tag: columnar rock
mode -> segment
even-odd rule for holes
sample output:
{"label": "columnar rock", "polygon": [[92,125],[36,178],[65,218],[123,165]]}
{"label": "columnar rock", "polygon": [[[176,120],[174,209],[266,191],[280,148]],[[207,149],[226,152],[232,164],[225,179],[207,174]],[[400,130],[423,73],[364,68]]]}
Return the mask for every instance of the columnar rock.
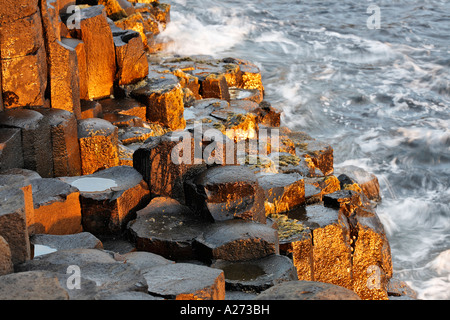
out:
{"label": "columnar rock", "polygon": [[129,223],[128,229],[130,234],[130,238],[136,245],[136,250],[149,252],[163,256],[167,259],[176,260],[188,260],[197,259],[197,253],[194,246],[194,239],[198,237],[201,233],[209,227],[211,223],[201,219],[187,207],[173,199],[165,197],[156,197],[151,201],[147,207],[137,212],[137,218]]}
{"label": "columnar rock", "polygon": [[21,130],[17,128],[0,128],[0,172],[9,169],[18,167],[21,168],[25,165],[24,164],[22,146]]}
{"label": "columnar rock", "polygon": [[184,110],[183,97],[183,92],[181,86],[176,78],[160,75],[162,76],[148,77],[146,85],[131,92],[131,96],[143,103],[147,106],[147,120],[151,122],[155,122],[159,123],[163,126],[168,127],[173,130],[184,129],[186,124],[183,114]]}
{"label": "columnar rock", "polygon": [[193,207],[195,211],[210,219],[217,221],[227,220],[237,218],[252,220],[265,223],[266,219],[264,204],[265,196],[264,191],[259,185],[256,177],[251,170],[242,166],[216,166],[208,169],[187,183],[186,188],[186,201],[189,206]]}
{"label": "columnar rock", "polygon": [[80,177],[65,177],[59,178],[77,188],[80,192],[81,209],[83,230],[98,235],[110,235],[119,234],[125,227],[128,222],[135,217],[137,211],[146,205],[149,201],[150,195],[147,184],[136,170],[128,166],[118,166],[97,172],[93,174]]}
{"label": "columnar rock", "polygon": [[207,260],[213,260],[220,259],[230,261],[244,261],[262,258],[270,255],[279,253],[279,245],[278,241],[277,230],[266,224],[238,219],[223,221],[214,223],[200,236],[196,240],[198,243],[198,251],[201,258]]}
{"label": "columnar rock", "polygon": [[0,276],[2,276],[13,272],[13,264],[11,258],[11,251],[9,245],[6,241],[1,235],[0,237]]}
{"label": "columnar rock", "polygon": [[[80,232],[80,233],[64,235],[38,234],[32,235],[30,238],[30,242],[35,248],[39,245],[45,246],[53,249],[56,251],[60,250],[83,249],[103,249],[103,245],[101,241],[95,236],[88,232]],[[34,249],[34,250],[36,254],[36,249]]]}
{"label": "columnar rock", "polygon": [[287,174],[280,173],[276,174],[260,174],[257,176],[259,185],[264,189],[266,197],[266,213],[280,213],[289,211],[305,203],[305,183],[303,177],[297,173]]}
{"label": "columnar rock", "polygon": [[355,210],[355,214],[350,220],[354,236],[354,242],[353,263],[352,268],[354,281],[353,290],[363,299],[379,300],[388,299],[387,287],[389,279],[392,277],[392,264],[390,247],[383,226],[375,212],[369,208],[360,207]]}
{"label": "columnar rock", "polygon": [[78,190],[69,184],[54,178],[32,180],[34,209],[34,233],[54,234],[58,235],[78,233],[82,231],[81,218],[81,210],[79,198],[80,194]]}
{"label": "columnar rock", "polygon": [[80,148],[77,136],[78,134],[77,122],[74,113],[65,110],[57,109],[37,109],[44,117],[50,126],[52,147],[53,171],[53,177],[68,176],[74,176],[81,175],[81,167]]}
{"label": "columnar rock", "polygon": [[80,150],[82,174],[85,175],[91,174],[99,170],[113,167],[119,165],[118,150],[118,128],[114,126],[106,120],[94,118],[79,120],[78,125],[78,137],[80,146]]}
{"label": "columnar rock", "polygon": [[51,144],[51,135],[49,126],[43,115],[36,111],[24,109],[13,109],[11,110],[6,110],[0,114],[0,127],[19,128],[21,131],[24,168],[36,171],[43,177],[52,177],[53,173],[53,167],[52,154],[48,151],[52,149]]}
{"label": "columnar rock", "polygon": [[138,149],[133,153],[133,166],[137,171],[141,173],[144,179],[148,184],[153,195],[165,196],[173,198],[183,203],[185,198],[184,193],[184,182],[189,178],[194,176],[205,168],[205,165],[202,158],[202,151],[201,140],[197,139],[189,132],[174,131],[167,133],[162,136],[152,137]]}
{"label": "columnar rock", "polygon": [[291,281],[278,284],[266,290],[259,295],[255,300],[362,300],[354,292],[346,288],[340,286],[327,283],[308,281]]}
{"label": "columnar rock", "polygon": [[5,188],[0,191],[0,198],[4,199],[0,207],[0,234],[9,244],[11,252],[11,259],[14,264],[20,263],[30,259],[30,245],[26,218],[27,214],[27,208],[24,193],[21,189],[15,188]]}
{"label": "columnar rock", "polygon": [[0,189],[14,188],[19,189],[23,191],[24,209],[26,213],[26,223],[29,235],[34,233],[34,223],[35,219],[34,212],[34,203],[32,189],[32,181],[35,179],[32,177],[23,175],[19,173],[15,173],[14,170],[8,170],[11,172],[5,172],[0,175]]}
{"label": "columnar rock", "polygon": [[135,83],[145,78],[149,73],[147,56],[142,42],[138,32],[128,30],[124,34],[115,36],[114,40],[117,68],[117,81],[119,86]]}
{"label": "columnar rock", "polygon": [[48,69],[49,77],[49,88],[51,107],[53,108],[66,110],[74,113],[77,118],[81,118],[80,103],[80,83],[79,74],[77,53],[75,49],[61,42],[61,34],[60,30],[61,22],[59,15],[59,3],[55,0],[51,1],[42,1],[41,8],[47,54]]}
{"label": "columnar rock", "polygon": [[115,51],[112,33],[108,23],[104,6],[99,5],[80,9],[80,39],[84,42],[86,53],[87,75],[87,99],[96,99],[108,97],[113,93],[113,86],[116,72]]}
{"label": "columnar rock", "polygon": [[[88,84],[88,75],[86,51],[86,47],[84,42],[80,39],[61,37],[61,43],[66,47],[72,48],[75,52],[77,57],[77,66],[79,81],[79,98],[83,100],[89,100]],[[71,50],[67,48],[67,53],[71,59],[71,62],[73,59],[73,54]]]}
{"label": "columnar rock", "polygon": [[[293,257],[295,265],[300,264],[301,268],[298,268],[298,275],[299,279],[317,281],[335,284],[349,289],[353,289],[352,269],[352,259],[351,261],[352,249],[350,239],[350,226],[344,214],[338,210],[325,207],[321,205],[311,205],[306,208],[306,216],[301,221],[309,227],[311,233],[311,237],[306,237],[301,242],[293,244]],[[308,260],[311,267],[311,273],[302,274],[301,270],[307,270]],[[311,240],[312,251],[306,241]]]}
{"label": "columnar rock", "polygon": [[96,100],[81,100],[81,119],[96,118],[103,118],[103,114],[102,105]]}
{"label": "columnar rock", "polygon": [[[381,201],[380,186],[377,177],[361,168],[354,166],[346,166],[338,168],[340,176],[339,174],[338,178],[342,181],[341,188],[344,188],[346,183],[356,183],[360,186],[361,190],[368,198],[370,200],[377,202]],[[346,181],[342,180],[347,177],[352,181]]]}
{"label": "columnar rock", "polygon": [[38,4],[38,0],[21,0],[17,1],[7,0],[2,2],[0,13],[0,48],[1,82],[3,94],[3,104],[5,109],[23,106],[43,106],[45,99],[44,95],[47,84],[47,75],[46,52],[44,42],[41,15]]}
{"label": "columnar rock", "polygon": [[230,291],[243,291],[247,293],[252,292],[258,293],[280,283],[287,281],[297,280],[297,272],[292,262],[292,259],[281,255],[274,254],[255,260],[233,262],[222,260],[215,261],[211,266],[212,267],[224,270],[226,289]]}
{"label": "columnar rock", "polygon": [[113,99],[108,98],[104,99],[98,101],[101,105],[104,118],[105,117],[112,114],[117,114],[129,116],[134,116],[139,118],[143,121],[146,121],[146,106],[138,101],[131,98]]}
{"label": "columnar rock", "polygon": [[176,263],[150,268],[144,275],[147,280],[149,293],[164,297],[167,299],[186,300],[225,300],[225,287],[224,274],[222,270],[201,265],[186,263]]}
{"label": "columnar rock", "polygon": [[0,299],[5,300],[69,300],[69,294],[59,281],[56,273],[44,271],[38,271],[21,272],[5,275],[0,277]]}

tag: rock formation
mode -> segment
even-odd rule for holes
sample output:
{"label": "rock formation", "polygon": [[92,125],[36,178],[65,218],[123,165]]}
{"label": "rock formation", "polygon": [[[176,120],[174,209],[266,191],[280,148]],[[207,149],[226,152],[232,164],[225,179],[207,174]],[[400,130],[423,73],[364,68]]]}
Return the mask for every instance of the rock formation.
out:
{"label": "rock formation", "polygon": [[282,111],[265,100],[261,72],[253,62],[233,57],[218,59],[208,56],[180,56],[166,53],[158,35],[170,22],[170,5],[154,0],[45,0],[2,0],[0,13],[0,299],[10,299],[135,300],[194,299],[221,300],[231,297],[270,299],[389,299],[391,294],[400,295],[409,290],[393,290],[391,282],[393,275],[389,243],[375,209],[381,197],[377,177],[359,168],[334,168],[333,148],[324,141],[318,141],[304,132],[292,131],[281,124]]}

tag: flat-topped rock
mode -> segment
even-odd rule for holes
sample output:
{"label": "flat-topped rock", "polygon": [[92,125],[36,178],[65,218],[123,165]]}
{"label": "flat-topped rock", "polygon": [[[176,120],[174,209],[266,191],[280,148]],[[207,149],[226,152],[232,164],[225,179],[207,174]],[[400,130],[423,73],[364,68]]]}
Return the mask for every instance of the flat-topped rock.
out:
{"label": "flat-topped rock", "polygon": [[220,221],[238,218],[252,220],[264,223],[265,219],[264,199],[265,195],[263,190],[259,185],[256,177],[251,170],[242,166],[218,166],[209,168],[187,184],[190,190],[187,197],[188,205],[194,208],[195,211],[201,213],[206,217],[212,218],[216,221]]}
{"label": "flat-topped rock", "polygon": [[236,219],[213,223],[203,234],[196,239],[199,245],[199,251],[201,259],[220,259],[230,261],[242,261],[256,259],[279,253],[279,248],[277,230],[266,224],[257,223],[257,222]]}
{"label": "flat-topped rock", "polygon": [[273,213],[280,213],[285,212],[305,203],[305,184],[303,178],[304,177],[297,173],[288,174],[279,173],[275,174],[261,174],[257,175],[258,183],[265,191],[266,199],[266,214]]}
{"label": "flat-topped rock", "polygon": [[103,116],[114,114],[133,116],[139,117],[142,121],[146,121],[146,106],[134,99],[130,98],[114,99],[108,98],[97,101],[101,104],[103,112]]}
{"label": "flat-topped rock", "polygon": [[81,217],[81,210],[79,198],[80,193],[77,188],[56,178],[44,178],[31,181],[33,193],[34,213],[34,223],[33,228],[35,233],[60,234],[70,234],[77,233],[82,231]]}
{"label": "flat-topped rock", "polygon": [[18,167],[20,168],[24,166],[22,143],[21,130],[17,128],[0,128],[0,172],[6,170]]}
{"label": "flat-topped rock", "polygon": [[78,120],[78,137],[80,146],[80,150],[82,173],[84,175],[88,175],[100,170],[116,166],[119,164],[118,151],[118,128],[114,126],[109,122],[103,119],[93,118]]}
{"label": "flat-topped rock", "polygon": [[9,187],[11,188],[4,188],[0,190],[0,198],[2,201],[0,208],[0,235],[8,242],[11,252],[11,259],[14,264],[20,263],[30,259],[30,247],[26,215],[33,209],[27,206],[24,192],[19,188]]}
{"label": "flat-topped rock", "polygon": [[[363,169],[359,167],[353,166],[342,166],[337,169],[338,178],[341,182],[341,188],[344,189],[346,184],[350,183],[357,183],[360,187],[362,191],[371,201],[380,202],[381,200],[380,186],[379,185],[378,179],[374,174],[370,173]],[[349,178],[351,180],[344,180],[345,177]]]}
{"label": "flat-topped rock", "polygon": [[26,272],[21,272],[0,276],[0,299],[5,300],[69,300],[69,295],[67,291],[60,283],[56,273],[47,271],[30,271]]}
{"label": "flat-topped rock", "polygon": [[327,283],[308,281],[291,281],[281,283],[266,290],[257,296],[254,300],[362,300],[353,291],[339,286]]}
{"label": "flat-topped rock", "polygon": [[194,264],[186,263],[176,263],[150,268],[144,275],[147,280],[149,294],[156,295],[167,299],[186,300],[224,300],[225,296],[225,282],[224,275],[222,270]]}
{"label": "flat-topped rock", "polygon": [[115,260],[111,253],[97,249],[73,249],[69,250],[62,250],[40,256],[21,264],[17,266],[17,272],[42,270],[56,272],[59,278],[67,283],[67,278],[73,271],[70,267],[75,266],[79,267],[81,278],[86,281],[95,283],[95,287],[81,285],[81,292],[87,296],[92,300],[97,295],[108,292],[109,293],[133,291],[143,292],[147,292],[147,285],[145,279],[137,268],[130,264]]}
{"label": "flat-topped rock", "polygon": [[210,224],[199,218],[187,207],[170,198],[159,197],[152,200],[148,206],[137,213],[137,219],[130,222],[128,228],[130,232],[131,239],[136,243],[136,248],[142,251],[146,251],[160,255],[171,260],[186,260],[198,258],[194,246],[194,239],[198,237]]}
{"label": "flat-topped rock", "polygon": [[286,281],[297,280],[297,272],[290,258],[275,254],[259,259],[240,262],[233,262],[221,260],[216,261],[210,266],[224,270],[226,289],[229,291],[243,291],[247,293],[252,292],[258,293],[265,290],[274,285]]}
{"label": "flat-topped rock", "polygon": [[96,235],[120,233],[125,227],[128,222],[135,217],[136,211],[145,206],[149,200],[150,193],[147,185],[140,174],[134,168],[127,166],[117,166],[97,172],[93,174],[79,177],[65,177],[59,178],[80,190],[80,198],[83,229]]}

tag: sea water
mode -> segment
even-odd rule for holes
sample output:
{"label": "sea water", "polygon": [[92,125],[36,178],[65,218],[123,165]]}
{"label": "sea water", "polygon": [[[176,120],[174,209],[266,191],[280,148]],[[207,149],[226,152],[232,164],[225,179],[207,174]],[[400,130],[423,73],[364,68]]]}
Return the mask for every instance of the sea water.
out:
{"label": "sea water", "polygon": [[228,1],[206,0],[166,0],[172,6],[170,23],[161,36],[174,41],[168,50],[182,55],[207,54],[219,58],[230,56],[250,60],[261,68],[266,100],[285,111],[281,122],[293,130],[306,131],[315,138],[326,141],[334,147],[335,166],[356,165],[377,175],[381,185],[383,200],[377,211],[385,227],[392,251],[394,275],[416,290],[420,299],[450,299],[450,0],[397,0],[393,1],[327,0],[296,1],[289,0]]}

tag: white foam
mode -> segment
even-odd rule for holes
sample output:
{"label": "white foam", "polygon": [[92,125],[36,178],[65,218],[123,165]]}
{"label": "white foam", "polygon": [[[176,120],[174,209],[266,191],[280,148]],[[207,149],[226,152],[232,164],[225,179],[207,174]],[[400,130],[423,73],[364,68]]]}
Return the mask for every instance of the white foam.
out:
{"label": "white foam", "polygon": [[98,192],[105,191],[111,188],[116,187],[117,187],[117,185],[115,181],[111,179],[100,178],[90,177],[84,177],[86,178],[81,178],[74,181],[70,184],[80,190],[82,192]]}

